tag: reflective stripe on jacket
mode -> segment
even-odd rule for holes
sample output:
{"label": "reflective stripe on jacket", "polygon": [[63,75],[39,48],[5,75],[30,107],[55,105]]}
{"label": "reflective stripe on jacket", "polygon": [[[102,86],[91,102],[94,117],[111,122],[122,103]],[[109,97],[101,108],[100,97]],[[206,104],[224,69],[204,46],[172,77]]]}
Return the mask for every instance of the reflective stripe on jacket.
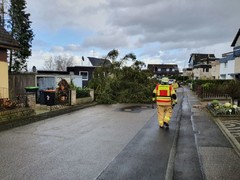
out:
{"label": "reflective stripe on jacket", "polygon": [[171,96],[173,94],[175,94],[175,92],[171,85],[164,85],[158,84],[155,88],[153,92],[154,93],[156,94],[156,102],[159,104],[167,105],[171,105],[172,101]]}

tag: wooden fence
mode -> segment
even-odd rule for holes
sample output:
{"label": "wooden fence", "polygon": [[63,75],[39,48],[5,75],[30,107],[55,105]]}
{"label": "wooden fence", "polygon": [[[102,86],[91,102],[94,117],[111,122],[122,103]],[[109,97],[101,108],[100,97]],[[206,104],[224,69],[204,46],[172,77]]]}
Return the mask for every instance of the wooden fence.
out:
{"label": "wooden fence", "polygon": [[203,87],[200,86],[196,88],[196,93],[201,100],[206,101],[217,100],[221,100],[231,102],[231,97],[227,94],[223,92],[211,92],[210,90],[206,89]]}

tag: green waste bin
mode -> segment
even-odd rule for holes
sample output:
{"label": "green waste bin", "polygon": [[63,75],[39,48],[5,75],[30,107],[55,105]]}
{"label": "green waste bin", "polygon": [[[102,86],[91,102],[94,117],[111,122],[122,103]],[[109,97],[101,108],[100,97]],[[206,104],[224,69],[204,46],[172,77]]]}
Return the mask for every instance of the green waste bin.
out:
{"label": "green waste bin", "polygon": [[27,87],[25,87],[25,89],[27,93],[32,92],[30,93],[35,93],[36,102],[37,102],[38,92],[39,87],[31,86]]}

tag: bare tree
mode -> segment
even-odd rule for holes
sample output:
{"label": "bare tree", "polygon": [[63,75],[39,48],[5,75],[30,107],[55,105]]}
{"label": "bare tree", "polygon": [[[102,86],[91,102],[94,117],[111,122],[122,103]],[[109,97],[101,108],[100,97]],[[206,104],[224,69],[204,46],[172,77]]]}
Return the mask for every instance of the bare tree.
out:
{"label": "bare tree", "polygon": [[44,69],[47,70],[66,71],[66,68],[73,65],[73,56],[69,57],[64,55],[63,56],[59,55],[60,56],[49,57],[49,58],[45,60],[44,65]]}
{"label": "bare tree", "polygon": [[55,66],[54,64],[53,57],[49,57],[51,58],[45,60],[44,65],[44,69],[47,70],[54,70]]}

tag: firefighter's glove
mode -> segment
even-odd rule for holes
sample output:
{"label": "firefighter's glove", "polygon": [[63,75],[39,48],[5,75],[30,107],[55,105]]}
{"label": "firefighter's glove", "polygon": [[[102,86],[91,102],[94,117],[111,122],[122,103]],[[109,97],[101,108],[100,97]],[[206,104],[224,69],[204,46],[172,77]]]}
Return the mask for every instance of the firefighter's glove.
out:
{"label": "firefighter's glove", "polygon": [[154,92],[152,95],[152,101],[155,101],[157,99],[155,98],[156,94]]}
{"label": "firefighter's glove", "polygon": [[171,95],[172,99],[176,100],[177,98],[176,94],[172,94],[172,97]]}

